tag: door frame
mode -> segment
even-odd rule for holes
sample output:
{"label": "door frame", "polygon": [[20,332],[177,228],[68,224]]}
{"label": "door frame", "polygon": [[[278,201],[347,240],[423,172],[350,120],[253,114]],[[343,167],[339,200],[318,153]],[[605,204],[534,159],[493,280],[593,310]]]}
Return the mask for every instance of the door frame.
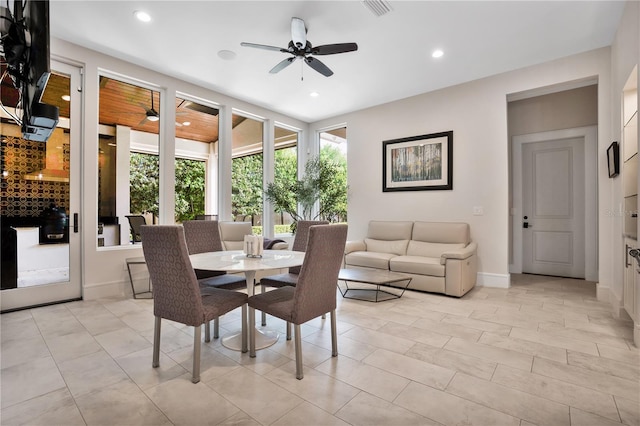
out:
{"label": "door frame", "polygon": [[[69,181],[70,203],[68,215],[69,237],[69,281],[11,289],[2,290],[0,312],[6,312],[62,302],[81,299],[83,294],[82,253],[82,228],[81,224],[82,186],[81,178],[82,174],[82,143],[83,125],[82,121],[83,99],[81,89],[83,85],[83,66],[51,58],[51,71],[70,76],[70,94],[71,98],[70,123],[70,177]],[[76,212],[78,216],[78,223],[76,223]],[[74,225],[78,230],[74,232]]]}
{"label": "door frame", "polygon": [[[512,181],[513,195],[511,217],[513,261],[509,269],[511,273],[522,273],[523,259],[523,233],[521,225],[523,213],[523,202],[522,149],[524,144],[571,138],[583,138],[584,142],[585,162],[585,227],[584,231],[585,237],[585,279],[589,281],[598,281],[598,194],[597,133],[597,125],[512,136]],[[592,187],[595,191],[590,190]]]}

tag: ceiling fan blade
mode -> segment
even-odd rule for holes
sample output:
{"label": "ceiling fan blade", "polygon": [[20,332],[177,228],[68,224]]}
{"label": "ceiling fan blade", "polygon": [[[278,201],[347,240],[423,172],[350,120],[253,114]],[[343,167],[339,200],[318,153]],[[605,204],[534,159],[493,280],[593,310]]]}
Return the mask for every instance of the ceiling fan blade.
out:
{"label": "ceiling fan blade", "polygon": [[153,110],[148,107],[144,104],[140,102],[138,104],[144,109],[147,114],[152,113]]}
{"label": "ceiling fan blade", "polygon": [[333,71],[332,71],[323,63],[317,59],[312,57],[306,57],[305,62],[312,68],[323,75],[327,77],[333,75]]}
{"label": "ceiling fan blade", "polygon": [[312,48],[310,53],[316,55],[327,55],[343,53],[355,51],[359,48],[356,43],[341,43],[339,44],[332,44],[326,45],[316,46]]}
{"label": "ceiling fan blade", "polygon": [[291,21],[291,34],[292,40],[295,46],[300,49],[305,47],[307,43],[306,36],[306,29],[305,24],[303,20],[299,18],[293,17]]}
{"label": "ceiling fan blade", "polygon": [[241,46],[246,47],[258,48],[260,49],[273,51],[277,51],[285,53],[290,53],[287,49],[274,46],[258,44],[253,43],[241,42]]}
{"label": "ceiling fan blade", "polygon": [[296,60],[297,57],[290,57],[280,62],[269,71],[272,74],[278,73],[278,72],[287,67]]}
{"label": "ceiling fan blade", "polygon": [[148,120],[147,117],[143,118],[138,124],[140,126],[141,126],[147,123]]}

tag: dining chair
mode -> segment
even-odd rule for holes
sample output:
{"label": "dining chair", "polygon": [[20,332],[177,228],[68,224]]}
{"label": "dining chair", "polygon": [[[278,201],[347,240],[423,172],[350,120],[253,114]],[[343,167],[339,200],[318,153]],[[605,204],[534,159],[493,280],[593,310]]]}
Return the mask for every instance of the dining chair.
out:
{"label": "dining chair", "polygon": [[159,365],[159,359],[162,318],[194,327],[194,347],[192,377],[192,383],[199,383],[200,377],[201,325],[237,308],[242,306],[242,330],[243,350],[246,350],[246,319],[247,297],[245,293],[218,289],[209,287],[202,290],[190,262],[183,227],[176,225],[162,225],[148,226],[141,226],[142,247],[151,278],[154,284],[154,316],[155,316],[152,366],[156,369]]}
{"label": "dining chair", "polygon": [[[295,267],[290,267],[287,273],[266,276],[260,280],[261,288],[261,292],[265,292],[267,287],[272,287],[277,288],[285,286],[295,286],[300,272],[300,265]],[[306,250],[310,226],[330,224],[328,221],[319,221],[299,220],[296,225],[296,231],[292,248],[293,251],[298,251],[305,252]],[[290,323],[287,323],[287,340],[291,340],[291,330]],[[262,312],[262,326],[266,326],[266,313]]]}
{"label": "dining chair", "polygon": [[[223,249],[220,233],[217,220],[191,220],[182,223],[189,255],[206,252],[222,251]],[[242,276],[234,275],[230,275],[223,271],[215,271],[199,269],[195,269],[196,276],[202,286],[211,287],[228,290],[242,290],[246,289],[246,279]],[[219,323],[218,318],[214,318],[214,339],[219,337]],[[205,326],[205,342],[210,342],[210,337],[209,328]]]}
{"label": "dining chair", "polygon": [[[248,302],[249,308],[249,324],[255,324],[255,309],[257,309],[294,324],[294,331],[296,366],[296,379],[302,379],[303,375],[300,325],[314,318],[330,312],[331,320],[332,356],[337,356],[336,303],[336,287],[338,275],[341,266],[347,234],[347,224],[337,225],[317,225],[310,228],[307,248],[296,286],[285,286],[249,297]],[[255,327],[249,327],[249,349],[250,357],[255,357]]]}
{"label": "dining chair", "polygon": [[131,235],[133,243],[141,242],[140,227],[146,224],[146,218],[142,215],[125,215],[129,222]]}

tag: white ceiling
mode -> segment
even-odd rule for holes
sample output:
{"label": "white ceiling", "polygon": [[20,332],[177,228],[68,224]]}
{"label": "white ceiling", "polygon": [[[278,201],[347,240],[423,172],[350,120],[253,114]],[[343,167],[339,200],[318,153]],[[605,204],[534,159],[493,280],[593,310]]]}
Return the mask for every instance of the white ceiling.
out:
{"label": "white ceiling", "polygon": [[[358,1],[72,1],[50,0],[50,35],[86,47],[305,121],[311,122],[499,73],[610,45],[623,12],[624,2],[610,1],[497,1],[389,1],[393,11],[381,17],[375,16]],[[336,73],[327,79],[299,60],[276,75],[268,71],[287,56],[279,52],[240,47],[241,41],[286,47],[290,39],[290,19],[295,16],[306,20],[308,40],[314,45],[356,42],[360,48],[355,52],[318,57]],[[134,10],[147,10],[153,20],[145,24],[134,19]],[[218,55],[219,50],[230,50],[238,54],[234,60],[223,60]],[[430,54],[436,47],[445,51],[443,58],[433,59]],[[321,95],[315,98],[308,95],[315,91]]]}

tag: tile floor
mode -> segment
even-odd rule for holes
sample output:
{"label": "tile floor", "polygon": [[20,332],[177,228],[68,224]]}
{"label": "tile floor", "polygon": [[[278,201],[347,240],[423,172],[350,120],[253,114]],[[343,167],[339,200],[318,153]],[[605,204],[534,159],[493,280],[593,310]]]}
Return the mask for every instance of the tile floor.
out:
{"label": "tile floor", "polygon": [[[225,349],[217,340],[203,345],[201,383],[191,384],[192,330],[176,323],[163,322],[161,367],[151,369],[153,323],[152,300],[112,299],[69,303],[1,315],[1,425],[156,425],[512,425],[640,425],[640,352],[632,344],[632,322],[613,318],[609,306],[595,300],[595,284],[577,280],[516,275],[511,289],[477,288],[461,299],[407,291],[401,299],[376,303],[343,299],[338,293],[339,356],[332,359],[329,320],[316,319],[303,326],[304,380],[296,381],[293,342],[282,339],[269,349],[258,351],[257,358]],[[238,328],[238,311],[221,318],[221,333]],[[284,322],[269,317],[269,327],[284,331]]]}

